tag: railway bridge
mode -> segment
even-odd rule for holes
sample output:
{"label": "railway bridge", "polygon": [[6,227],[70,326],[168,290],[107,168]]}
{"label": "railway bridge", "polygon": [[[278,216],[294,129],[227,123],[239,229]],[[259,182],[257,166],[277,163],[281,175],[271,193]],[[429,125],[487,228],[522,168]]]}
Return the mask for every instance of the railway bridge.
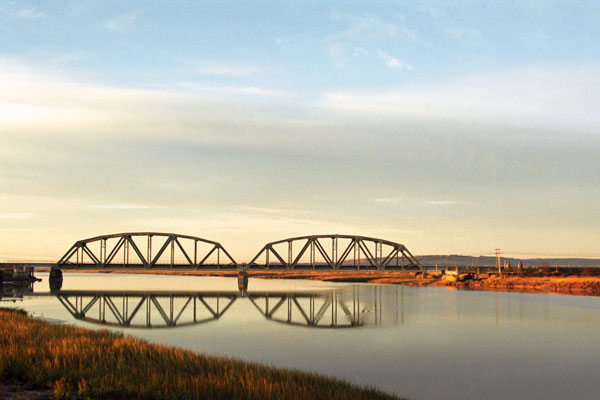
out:
{"label": "railway bridge", "polygon": [[268,243],[246,264],[237,263],[227,250],[218,242],[198,237],[172,233],[150,232],[130,232],[99,236],[76,241],[52,268],[88,270],[92,269],[152,269],[156,270],[169,269],[191,270],[234,269],[271,269],[286,270],[309,269],[349,270],[376,269],[374,270],[422,268],[419,262],[404,245],[388,240],[357,235],[341,235],[337,234],[304,236],[285,239]]}

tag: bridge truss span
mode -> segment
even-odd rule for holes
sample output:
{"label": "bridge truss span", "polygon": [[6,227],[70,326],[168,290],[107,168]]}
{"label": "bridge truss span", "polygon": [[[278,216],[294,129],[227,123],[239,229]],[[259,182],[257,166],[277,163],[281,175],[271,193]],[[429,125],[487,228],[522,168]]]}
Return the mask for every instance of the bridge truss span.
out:
{"label": "bridge truss span", "polygon": [[237,263],[220,243],[213,241],[193,236],[169,233],[149,232],[132,232],[106,235],[76,241],[57,263],[55,267],[66,268],[96,267],[101,268],[114,267],[112,268],[186,268],[237,268]]}
{"label": "bridge truss span", "polygon": [[266,244],[248,264],[247,269],[326,269],[334,270],[349,269],[374,269],[378,270],[393,269],[423,269],[419,262],[404,245],[387,240],[363,236],[331,234],[332,235],[314,235],[290,238],[273,242]]}

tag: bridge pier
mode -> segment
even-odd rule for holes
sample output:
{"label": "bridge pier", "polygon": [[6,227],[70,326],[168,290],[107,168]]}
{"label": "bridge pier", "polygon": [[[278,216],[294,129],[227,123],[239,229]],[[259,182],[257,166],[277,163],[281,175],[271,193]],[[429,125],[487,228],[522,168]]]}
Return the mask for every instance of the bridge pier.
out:
{"label": "bridge pier", "polygon": [[50,270],[49,281],[50,291],[53,292],[60,290],[62,286],[63,280],[63,273],[61,269],[57,268],[51,268]]}
{"label": "bridge pier", "polygon": [[248,282],[249,278],[247,272],[241,269],[238,273],[238,289],[243,293],[245,293],[248,287]]}

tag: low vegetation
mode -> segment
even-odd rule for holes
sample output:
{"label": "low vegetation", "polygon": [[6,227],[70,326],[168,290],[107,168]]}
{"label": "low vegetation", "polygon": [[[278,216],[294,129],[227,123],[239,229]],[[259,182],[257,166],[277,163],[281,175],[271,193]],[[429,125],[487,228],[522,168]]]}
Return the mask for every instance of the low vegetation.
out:
{"label": "low vegetation", "polygon": [[391,399],[396,398],[374,389],[356,387],[345,382],[298,371],[285,370],[223,358],[211,357],[180,349],[150,343],[107,331],[94,331],[68,325],[53,324],[29,318],[24,312],[0,309],[0,383],[19,383],[31,388],[48,388],[56,399],[304,399]]}

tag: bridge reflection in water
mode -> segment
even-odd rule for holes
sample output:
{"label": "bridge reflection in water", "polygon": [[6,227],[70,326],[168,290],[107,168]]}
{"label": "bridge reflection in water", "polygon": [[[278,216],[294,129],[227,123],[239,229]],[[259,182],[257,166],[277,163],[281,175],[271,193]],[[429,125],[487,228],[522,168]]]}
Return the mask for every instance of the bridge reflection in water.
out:
{"label": "bridge reflection in water", "polygon": [[[230,310],[234,303],[249,301],[260,314],[268,320],[281,323],[312,328],[353,328],[369,325],[381,325],[383,312],[380,287],[369,288],[368,292],[362,291],[356,286],[342,290],[331,290],[314,293],[271,291],[216,291],[194,292],[172,291],[110,291],[76,290],[58,291],[53,294],[75,319],[101,325],[134,328],[173,328],[201,324],[217,320]],[[398,321],[398,316],[392,320]]]}
{"label": "bridge reflection in water", "polygon": [[27,282],[23,284],[0,284],[0,301],[14,302],[18,301],[22,301],[24,295],[32,295],[33,293],[34,282]]}
{"label": "bridge reflection in water", "polygon": [[219,319],[237,299],[237,293],[191,292],[96,291],[61,291],[56,293],[56,297],[75,319],[103,325],[139,328],[153,328],[195,325]]}

